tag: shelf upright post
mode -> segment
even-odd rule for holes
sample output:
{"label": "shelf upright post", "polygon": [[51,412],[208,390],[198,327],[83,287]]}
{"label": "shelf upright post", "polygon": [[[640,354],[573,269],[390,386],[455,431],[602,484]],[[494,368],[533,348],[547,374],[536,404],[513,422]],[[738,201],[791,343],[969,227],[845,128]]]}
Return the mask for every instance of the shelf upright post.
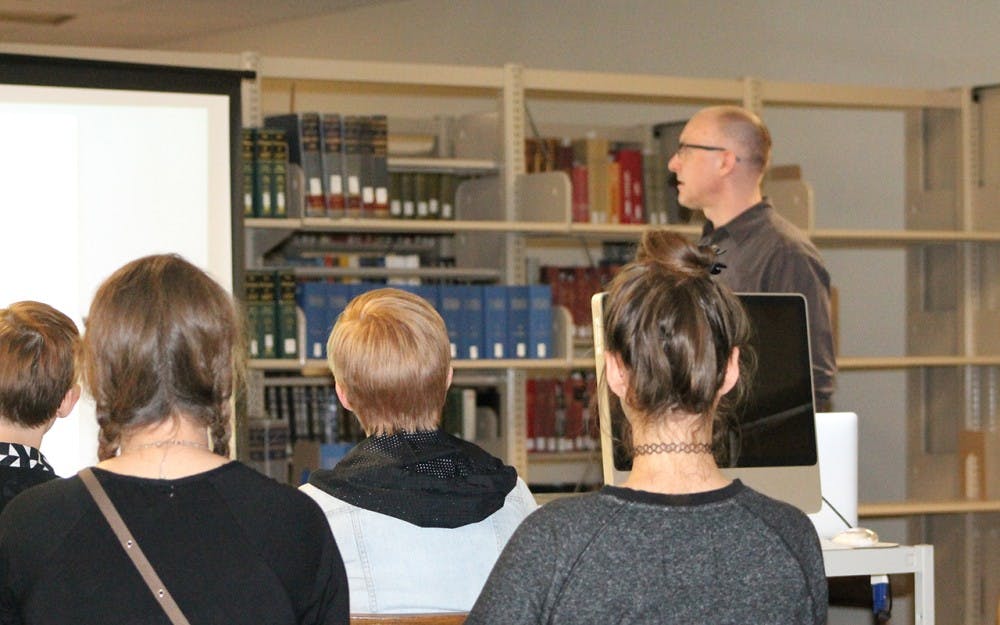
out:
{"label": "shelf upright post", "polygon": [[244,126],[258,127],[262,125],[263,121],[261,106],[261,80],[259,68],[260,58],[257,52],[246,51],[241,54],[241,63],[242,69],[254,71],[254,79],[244,79],[241,86],[242,118]]}
{"label": "shelf upright post", "polygon": [[763,104],[761,94],[761,83],[759,79],[748,77],[744,77],[742,81],[743,91],[742,102],[742,106],[747,109],[760,116],[762,112]]}
{"label": "shelf upright post", "polygon": [[[503,165],[502,175],[504,218],[509,222],[518,222],[520,212],[515,191],[516,180],[526,169],[524,150],[524,87],[522,66],[515,64],[505,64],[502,97]],[[504,427],[505,454],[507,462],[516,468],[519,475],[528,482],[528,468],[526,446],[526,402],[525,398],[526,372],[519,368],[507,368],[506,375]],[[523,235],[515,232],[509,232],[504,235],[505,258],[504,263],[504,280],[506,284],[526,284],[527,278],[525,267],[525,245]]]}

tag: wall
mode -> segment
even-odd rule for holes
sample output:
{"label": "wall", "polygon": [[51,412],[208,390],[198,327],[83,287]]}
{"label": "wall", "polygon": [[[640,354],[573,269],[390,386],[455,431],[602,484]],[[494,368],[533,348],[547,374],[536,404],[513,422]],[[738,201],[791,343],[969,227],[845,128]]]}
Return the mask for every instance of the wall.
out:
{"label": "wall", "polygon": [[[662,1],[512,0],[504,3],[487,0],[409,0],[344,11],[322,17],[167,44],[164,48],[232,52],[251,49],[267,55],[491,65],[514,62],[537,67],[715,77],[751,76],[779,80],[853,83],[933,88],[996,82],[994,35],[1000,28],[1000,13],[993,2],[869,2],[805,3],[790,0],[750,3]],[[816,190],[817,227],[898,228],[902,226],[903,190],[903,121],[897,112],[764,110],[775,137],[775,161],[799,163]],[[904,352],[904,263],[901,249],[863,250],[825,248],[823,252],[840,292],[841,354],[852,356],[898,355]],[[861,497],[864,502],[905,498],[905,377],[902,371],[841,374],[835,406],[861,414]],[[889,537],[903,539],[901,522],[883,522]]]}

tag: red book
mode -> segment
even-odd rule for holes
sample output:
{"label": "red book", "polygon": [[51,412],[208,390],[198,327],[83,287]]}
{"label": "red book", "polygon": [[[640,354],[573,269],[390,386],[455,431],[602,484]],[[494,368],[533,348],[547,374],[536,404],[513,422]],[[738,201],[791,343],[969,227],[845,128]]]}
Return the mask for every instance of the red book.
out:
{"label": "red book", "polygon": [[641,151],[633,149],[620,149],[615,154],[615,159],[619,166],[618,172],[620,193],[619,214],[619,222],[631,224],[646,223],[643,192],[643,157]]}

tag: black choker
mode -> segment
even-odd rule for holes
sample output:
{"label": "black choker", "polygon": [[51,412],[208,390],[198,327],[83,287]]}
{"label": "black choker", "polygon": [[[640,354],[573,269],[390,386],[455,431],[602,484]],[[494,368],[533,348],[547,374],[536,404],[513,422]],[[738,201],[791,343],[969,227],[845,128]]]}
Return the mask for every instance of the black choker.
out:
{"label": "black choker", "polygon": [[712,453],[712,447],[710,443],[697,443],[677,442],[665,443],[656,443],[644,444],[635,446],[633,450],[634,455],[646,455],[660,453],[684,453],[707,454]]}

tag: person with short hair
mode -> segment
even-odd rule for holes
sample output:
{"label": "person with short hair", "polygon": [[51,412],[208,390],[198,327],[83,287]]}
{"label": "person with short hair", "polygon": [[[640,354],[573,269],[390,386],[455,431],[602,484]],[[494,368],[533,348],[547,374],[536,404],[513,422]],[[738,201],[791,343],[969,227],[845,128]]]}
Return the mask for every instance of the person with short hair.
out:
{"label": "person with short hair", "polygon": [[599,381],[620,399],[633,456],[632,470],[623,486],[605,486],[598,492],[552,501],[525,520],[508,543],[466,621],[467,625],[498,623],[547,623],[558,625],[733,623],[822,625],[827,620],[826,580],[818,536],[808,517],[798,509],[757,492],[722,473],[715,455],[726,456],[728,402],[739,397],[742,363],[749,355],[750,324],[738,296],[711,276],[720,262],[711,248],[697,248],[677,234],[658,230],[644,233],[634,261],[626,264],[608,285],[604,306],[605,373]]}
{"label": "person with short hair", "polygon": [[701,110],[688,121],[681,133],[679,147],[668,163],[669,168],[676,176],[679,204],[702,212],[707,219],[699,244],[719,247],[726,269],[716,277],[736,292],[799,293],[807,298],[815,396],[818,411],[831,411],[835,386],[836,366],[832,325],[830,276],[816,247],[800,229],[776,212],[769,199],[762,195],[761,183],[770,164],[772,141],[768,128],[756,114],[739,106],[713,106]]}
{"label": "person with short hair", "polygon": [[537,507],[532,494],[513,469],[479,447],[440,430],[441,413],[452,378],[450,347],[444,320],[425,299],[397,288],[371,290],[353,299],[337,319],[328,342],[328,360],[341,404],[356,416],[368,436],[354,448],[332,469],[313,472],[301,489],[317,501],[325,513],[344,557],[350,588],[352,612],[381,613],[466,611],[471,607],[501,549],[520,522]]}
{"label": "person with short hair", "polygon": [[17,496],[0,517],[0,623],[102,625],[170,622],[159,598],[169,593],[190,623],[224,625],[347,625],[349,610],[346,580],[338,549],[319,507],[294,488],[279,484],[228,456],[233,401],[243,379],[245,329],[231,296],[206,273],[177,255],[152,255],[125,264],[99,286],[88,313],[81,357],[82,380],[95,401],[99,429],[99,464],[90,469],[165,587],[158,593],[148,586],[79,476],[47,482]]}
{"label": "person with short hair", "polygon": [[59,418],[70,415],[80,396],[80,387],[77,382],[76,361],[79,350],[80,338],[77,326],[67,315],[44,303],[35,301],[20,301],[0,310],[0,512],[14,496],[28,488],[59,477],[40,450],[43,437]]}

